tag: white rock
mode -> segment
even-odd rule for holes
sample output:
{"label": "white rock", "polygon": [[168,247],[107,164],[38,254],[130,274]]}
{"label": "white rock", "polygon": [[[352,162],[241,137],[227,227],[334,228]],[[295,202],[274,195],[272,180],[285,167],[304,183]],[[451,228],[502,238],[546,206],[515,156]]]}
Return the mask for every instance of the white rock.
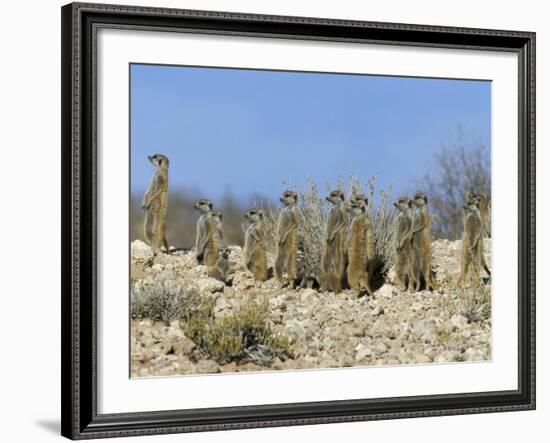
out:
{"label": "white rock", "polygon": [[384,308],[382,305],[378,305],[371,311],[371,315],[374,316],[378,316],[384,313]]}
{"label": "white rock", "polygon": [[149,258],[152,254],[152,250],[147,244],[140,240],[136,240],[131,243],[131,254],[133,259],[142,259]]}
{"label": "white rock", "polygon": [[459,329],[464,329],[467,325],[468,323],[467,318],[461,315],[456,314],[451,317],[451,323],[454,328]]}
{"label": "white rock", "polygon": [[201,292],[212,292],[210,293],[222,291],[226,285],[222,282],[213,278],[207,277],[209,278],[200,278],[195,280],[195,284]]}
{"label": "white rock", "polygon": [[359,361],[363,359],[372,355],[372,350],[363,344],[361,343],[355,347],[356,354],[355,355],[355,361]]}

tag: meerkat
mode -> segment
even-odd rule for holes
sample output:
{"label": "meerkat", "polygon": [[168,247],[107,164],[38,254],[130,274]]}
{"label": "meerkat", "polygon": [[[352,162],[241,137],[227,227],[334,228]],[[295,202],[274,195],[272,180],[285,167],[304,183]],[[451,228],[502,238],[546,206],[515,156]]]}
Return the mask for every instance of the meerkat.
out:
{"label": "meerkat", "polygon": [[374,231],[372,227],[369,215],[369,202],[368,197],[364,194],[357,194],[351,199],[351,203],[358,202],[364,202],[366,210],[365,213],[367,220],[367,243],[366,252],[367,274],[371,279],[375,265],[375,246]]}
{"label": "meerkat", "polygon": [[204,265],[209,266],[215,265],[218,257],[218,251],[222,245],[222,239],[220,235],[223,216],[220,212],[212,211],[206,214],[205,225],[205,234],[202,242],[199,246],[203,253],[203,261]]}
{"label": "meerkat", "polygon": [[475,194],[467,191],[466,196],[466,204],[473,202],[478,202],[481,221],[482,223],[482,235],[479,246],[480,252],[480,263],[483,268],[488,275],[491,276],[491,273],[489,269],[485,260],[484,249],[484,238],[490,236],[490,196],[483,194]]}
{"label": "meerkat", "polygon": [[347,223],[345,198],[342,191],[338,190],[331,192],[325,199],[332,205],[327,218],[326,238],[323,253],[321,259],[321,292],[326,292],[328,289],[338,294],[342,289],[342,281],[345,269],[344,258],[345,246],[346,240],[344,236]]}
{"label": "meerkat", "polygon": [[[153,249],[153,256],[157,256],[157,251],[160,250],[162,242],[168,254],[169,249],[165,234],[166,226],[166,219],[168,195],[168,173],[169,161],[166,156],[160,154],[156,154],[152,156],[148,156],[149,161],[156,166],[156,169],[149,186],[143,198],[142,209],[145,213],[144,222],[144,236],[145,240]],[[151,223],[152,233],[148,231]]]}
{"label": "meerkat", "polygon": [[405,197],[400,197],[394,204],[398,212],[395,224],[395,272],[398,283],[402,291],[409,290],[415,286],[416,281],[412,272],[412,234],[413,230],[412,201]]}
{"label": "meerkat", "polygon": [[480,205],[478,201],[473,199],[466,202],[462,209],[463,232],[462,241],[461,273],[458,280],[458,284],[461,288],[467,279],[470,269],[473,268],[474,274],[474,279],[476,286],[479,282],[479,267],[481,259],[480,254],[480,246],[482,238],[483,225],[480,213]]}
{"label": "meerkat", "polygon": [[266,281],[268,277],[267,266],[267,260],[265,248],[265,236],[266,234],[263,222],[264,218],[264,213],[262,209],[254,208],[248,211],[245,215],[248,224],[245,235],[244,254],[245,265],[253,274],[255,279],[261,281]]}
{"label": "meerkat", "polygon": [[431,221],[428,204],[428,198],[423,192],[417,192],[412,200],[413,204],[412,217],[413,215],[412,242],[412,270],[416,284],[415,291],[419,291],[422,277],[424,278],[426,289],[433,291],[435,288],[435,283],[431,271]]}
{"label": "meerkat", "polygon": [[283,207],[279,214],[277,231],[278,251],[274,267],[274,273],[277,280],[283,285],[283,272],[287,272],[289,284],[294,286],[296,282],[296,265],[298,220],[297,211],[297,194],[292,191],[284,191],[280,199]]}
{"label": "meerkat", "polygon": [[214,215],[213,219],[215,222],[215,226],[217,233],[218,237],[223,244],[224,238],[222,220],[223,222],[223,216],[221,212],[218,212],[212,211],[213,216]]}
{"label": "meerkat", "polygon": [[359,291],[359,293],[366,291],[369,296],[373,293],[369,283],[369,277],[367,269],[367,247],[369,226],[367,212],[367,208],[363,200],[355,200],[348,209],[352,219],[348,236],[348,253],[349,261],[347,271],[347,276],[351,289]]}
{"label": "meerkat", "polygon": [[200,264],[202,264],[204,259],[204,248],[203,250],[205,244],[204,240],[206,233],[206,227],[205,229],[207,214],[213,210],[213,205],[211,201],[207,199],[201,199],[194,203],[194,208],[199,211],[201,215],[197,221],[196,230],[195,252],[197,261]]}
{"label": "meerkat", "polygon": [[230,256],[231,251],[228,247],[224,246],[218,249],[218,257],[214,265],[208,267],[208,275],[227,284],[228,281],[228,275],[230,267],[229,254]]}

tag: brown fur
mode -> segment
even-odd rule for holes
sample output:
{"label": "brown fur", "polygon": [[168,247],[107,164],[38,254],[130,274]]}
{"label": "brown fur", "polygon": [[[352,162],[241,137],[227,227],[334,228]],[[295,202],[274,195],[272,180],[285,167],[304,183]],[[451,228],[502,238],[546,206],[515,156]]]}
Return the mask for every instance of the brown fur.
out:
{"label": "brown fur", "polygon": [[[166,219],[168,195],[168,172],[169,162],[167,157],[159,154],[147,157],[156,166],[156,170],[153,176],[150,184],[143,198],[142,208],[145,212],[144,223],[144,237],[146,242],[153,247],[153,255],[157,254],[163,244],[167,252],[170,250],[166,238]],[[152,228],[152,232],[149,231],[149,224]]]}
{"label": "brown fur", "polygon": [[245,233],[244,257],[245,261],[245,265],[253,274],[255,279],[261,281],[266,281],[268,277],[267,264],[267,260],[265,248],[265,230],[263,222],[264,214],[262,210],[254,208],[248,211],[245,216],[249,223]]}
{"label": "brown fur", "polygon": [[371,278],[374,270],[375,253],[375,248],[374,231],[371,225],[369,215],[369,204],[368,197],[364,194],[356,194],[351,200],[351,204],[359,202],[363,202],[366,206],[367,224],[368,222],[367,237],[366,255],[367,265],[367,271],[369,278]]}
{"label": "brown fur", "polygon": [[328,213],[326,239],[323,254],[321,260],[321,292],[329,290],[339,294],[342,290],[342,282],[344,275],[345,267],[344,256],[346,243],[345,232],[347,221],[343,192],[339,191],[332,191],[326,199],[333,205]]}
{"label": "brown fur", "polygon": [[206,235],[206,225],[207,215],[213,210],[213,205],[211,201],[207,199],[202,199],[195,202],[194,207],[197,211],[198,210],[201,214],[197,221],[196,232],[195,251],[197,262],[202,265],[204,261],[204,249],[206,245],[205,239]]}
{"label": "brown fur", "polygon": [[347,271],[348,281],[351,289],[361,292],[365,291],[371,296],[373,292],[369,283],[369,276],[367,268],[368,262],[367,256],[368,240],[368,233],[371,229],[366,211],[365,203],[353,202],[350,209],[353,218],[350,226],[348,238],[348,255],[349,261]]}
{"label": "brown fur", "polygon": [[297,196],[295,192],[291,191],[285,191],[280,199],[284,206],[279,215],[277,232],[278,244],[278,251],[274,267],[275,278],[283,285],[283,273],[286,271],[289,283],[294,286],[296,284],[297,270],[296,256],[297,252],[297,230],[298,222],[296,205],[297,201]]}
{"label": "brown fur", "polygon": [[426,285],[426,289],[434,291],[436,285],[431,270],[431,221],[428,204],[428,200],[425,194],[419,192],[415,194],[413,201],[413,212],[412,257],[412,270],[416,284],[415,288],[416,292],[420,289],[421,277],[423,277]]}
{"label": "brown fur", "polygon": [[396,221],[395,227],[396,231],[395,238],[395,268],[396,278],[401,291],[410,290],[414,287],[416,282],[412,270],[412,229],[413,221],[411,207],[413,202],[405,197],[401,197],[394,205],[399,211]]}
{"label": "brown fur", "polygon": [[220,234],[220,226],[222,218],[222,213],[211,211],[206,215],[205,224],[205,234],[201,248],[204,252],[204,264],[207,266],[214,266],[218,259],[218,252],[222,245],[222,240]]}
{"label": "brown fur", "polygon": [[208,267],[208,275],[227,284],[230,265],[229,256],[231,252],[230,249],[224,246],[218,250],[218,257],[214,265]]}
{"label": "brown fur", "polygon": [[458,284],[461,288],[465,283],[472,269],[474,274],[474,284],[479,285],[481,258],[481,250],[480,245],[482,242],[482,232],[483,228],[479,208],[479,202],[471,200],[466,203],[462,210],[463,231],[462,242],[462,249],[461,272],[458,280]]}
{"label": "brown fur", "polygon": [[472,202],[478,202],[481,221],[482,223],[482,235],[479,246],[480,250],[480,261],[481,265],[487,274],[491,277],[491,273],[489,269],[485,260],[484,249],[484,238],[490,236],[491,229],[490,224],[490,208],[491,200],[490,196],[483,194],[475,194],[467,192],[466,195],[466,203],[467,205]]}

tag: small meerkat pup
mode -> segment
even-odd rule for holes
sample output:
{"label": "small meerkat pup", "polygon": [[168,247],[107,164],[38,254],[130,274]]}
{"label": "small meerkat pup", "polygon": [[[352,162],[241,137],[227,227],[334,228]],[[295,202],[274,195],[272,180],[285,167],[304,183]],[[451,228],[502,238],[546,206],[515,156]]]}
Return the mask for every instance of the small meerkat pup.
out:
{"label": "small meerkat pup", "polygon": [[218,249],[218,257],[214,265],[208,267],[208,275],[227,284],[228,281],[228,275],[230,267],[229,254],[230,256],[231,251],[226,245]]}
{"label": "small meerkat pup", "polygon": [[245,265],[252,273],[255,279],[262,282],[267,280],[268,276],[267,267],[267,260],[265,248],[265,242],[264,213],[263,209],[253,208],[248,211],[245,215],[248,225],[245,233],[244,256]]}
{"label": "small meerkat pup", "polygon": [[459,287],[463,287],[471,268],[473,268],[475,285],[479,284],[479,269],[481,260],[480,253],[480,245],[482,238],[483,227],[479,207],[479,202],[475,200],[468,200],[462,210],[463,231],[462,242],[461,273],[458,280]]}
{"label": "small meerkat pup", "polygon": [[414,287],[416,282],[412,272],[412,244],[413,218],[411,208],[413,202],[406,197],[400,197],[394,204],[398,212],[395,225],[395,269],[396,277],[401,291],[410,290]]}
{"label": "small meerkat pup", "polygon": [[196,230],[195,252],[197,261],[200,264],[202,264],[204,259],[204,250],[206,230],[206,222],[207,214],[212,211],[213,205],[211,201],[207,199],[201,199],[194,203],[194,208],[199,211],[201,215],[197,221]]}
{"label": "small meerkat pup", "polygon": [[412,271],[416,282],[415,291],[419,291],[421,282],[421,276],[424,278],[426,289],[433,291],[435,287],[435,283],[431,271],[431,219],[429,214],[428,199],[426,195],[422,192],[418,192],[414,195],[413,202],[413,209],[412,213],[413,217],[412,250],[413,258]]}
{"label": "small meerkat pup", "polygon": [[205,225],[205,234],[202,242],[199,246],[203,253],[204,264],[207,266],[214,266],[218,258],[218,251],[222,246],[221,226],[223,215],[219,212],[215,211],[211,211],[206,214]]}
{"label": "small meerkat pup", "polygon": [[491,273],[488,267],[485,259],[484,250],[484,238],[490,236],[490,197],[485,194],[475,194],[470,192],[466,192],[466,205],[472,202],[477,202],[479,207],[480,216],[482,224],[482,235],[479,246],[480,252],[480,259],[481,265],[487,274],[491,277]]}
{"label": "small meerkat pup", "polygon": [[[163,243],[168,254],[169,250],[165,232],[166,228],[166,218],[168,198],[168,173],[169,161],[166,156],[160,154],[156,154],[152,156],[148,156],[149,161],[156,166],[156,169],[149,186],[143,198],[142,209],[145,213],[144,222],[144,236],[145,240],[153,249],[153,256],[156,256]],[[151,223],[152,233],[148,231]]]}
{"label": "small meerkat pup", "polygon": [[325,292],[329,290],[335,293],[341,292],[345,268],[344,261],[345,245],[346,241],[345,236],[345,231],[347,223],[345,198],[342,191],[337,190],[332,192],[325,198],[331,205],[327,219],[326,238],[323,253],[321,259],[321,292]]}
{"label": "small meerkat pup", "polygon": [[277,280],[283,285],[283,273],[286,272],[288,277],[288,283],[294,287],[296,280],[296,272],[297,266],[296,262],[297,246],[297,230],[298,224],[297,207],[297,193],[288,190],[282,193],[280,200],[284,207],[279,214],[277,231],[278,251],[274,267],[274,273]]}
{"label": "small meerkat pup", "polygon": [[363,200],[355,200],[348,209],[352,219],[348,236],[348,253],[349,261],[347,271],[348,281],[352,289],[361,293],[366,291],[369,296],[373,293],[369,283],[369,276],[367,270],[367,252],[368,234],[369,226],[367,214],[367,208]]}

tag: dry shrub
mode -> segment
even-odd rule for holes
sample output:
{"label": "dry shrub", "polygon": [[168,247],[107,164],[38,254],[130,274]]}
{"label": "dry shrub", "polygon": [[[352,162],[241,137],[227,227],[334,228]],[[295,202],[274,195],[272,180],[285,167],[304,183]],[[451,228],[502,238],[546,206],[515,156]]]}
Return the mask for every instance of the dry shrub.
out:
{"label": "dry shrub", "polygon": [[235,309],[229,314],[221,318],[215,318],[214,313],[215,298],[206,298],[198,310],[183,310],[179,316],[180,326],[186,335],[194,341],[207,357],[215,360],[222,365],[232,361],[250,361],[265,366],[271,364],[276,357],[283,359],[292,356],[289,339],[285,335],[274,333],[266,319],[269,311],[269,305],[267,300],[253,301]]}
{"label": "dry shrub", "polygon": [[131,294],[131,316],[135,319],[149,318],[153,320],[162,321],[168,324],[179,316],[184,309],[188,310],[190,306],[196,306],[200,299],[199,293],[197,289],[193,287],[180,287],[166,288],[157,284],[143,284],[132,289]]}
{"label": "dry shrub", "polygon": [[477,287],[473,287],[462,290],[457,290],[456,309],[459,314],[465,316],[469,323],[473,323],[482,322],[491,318],[491,292],[490,287],[482,284]]}

